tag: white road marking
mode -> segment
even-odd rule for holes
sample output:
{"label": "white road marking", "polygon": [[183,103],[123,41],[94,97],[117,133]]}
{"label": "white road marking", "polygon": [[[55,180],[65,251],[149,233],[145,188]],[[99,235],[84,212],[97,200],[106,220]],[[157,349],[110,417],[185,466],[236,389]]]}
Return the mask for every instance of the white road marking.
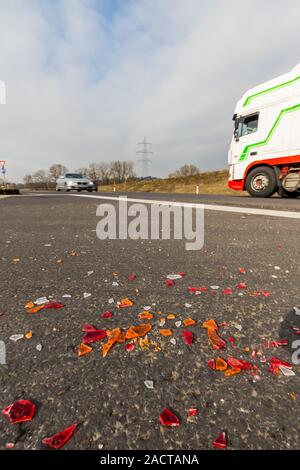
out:
{"label": "white road marking", "polygon": [[[300,212],[286,211],[252,208],[232,206],[218,205],[213,204],[191,203],[168,201],[154,200],[150,199],[130,198],[125,198],[129,202],[149,204],[158,204],[162,205],[199,208],[203,208],[206,210],[225,212],[238,213],[254,215],[259,215],[275,217],[280,217],[292,219],[300,219]],[[121,199],[125,200],[124,196],[117,196],[119,197],[109,196],[83,195],[78,194],[71,194],[70,196],[76,197],[80,197],[100,199],[106,200],[117,201]]]}
{"label": "white road marking", "polygon": [[[279,217],[291,219],[300,219],[300,212],[277,210],[264,209],[243,207],[212,204],[194,203],[188,203],[184,202],[146,199],[136,198],[130,198],[126,198],[127,202],[150,204],[158,204],[162,205],[198,208],[203,208],[206,210],[234,213],[238,213],[252,215],[257,215],[275,217]],[[35,197],[50,197],[73,197],[90,198],[104,200],[119,201],[119,199],[125,200],[125,196],[104,196],[85,194],[87,195],[77,194],[30,194],[22,196]]]}

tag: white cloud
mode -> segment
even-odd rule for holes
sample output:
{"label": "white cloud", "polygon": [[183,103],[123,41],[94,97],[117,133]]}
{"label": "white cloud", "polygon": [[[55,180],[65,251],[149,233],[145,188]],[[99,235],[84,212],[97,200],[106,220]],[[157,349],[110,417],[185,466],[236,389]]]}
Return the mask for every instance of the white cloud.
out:
{"label": "white cloud", "polygon": [[8,178],[20,180],[25,173],[48,167],[56,161],[65,164],[72,170],[94,161],[117,159],[136,159],[137,142],[146,134],[153,143],[155,152],[151,172],[156,175],[166,174],[185,162],[197,164],[201,169],[226,168],[226,159],[232,124],[231,119],[235,103],[247,88],[287,71],[299,62],[299,41],[298,22],[300,7],[299,1],[289,0],[287,5],[278,0],[252,1],[246,4],[233,0],[220,1],[178,0],[132,0],[120,3],[120,8],[107,19],[100,7],[105,0],[70,0],[49,2],[12,0],[8,2],[0,1],[0,79],[7,83],[7,105],[0,107],[0,157],[7,160]]}

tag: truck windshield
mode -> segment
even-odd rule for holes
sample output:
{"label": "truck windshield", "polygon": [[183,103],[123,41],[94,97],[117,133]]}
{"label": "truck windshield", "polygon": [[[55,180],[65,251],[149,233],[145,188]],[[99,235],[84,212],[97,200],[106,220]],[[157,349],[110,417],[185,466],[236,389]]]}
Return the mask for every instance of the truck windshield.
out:
{"label": "truck windshield", "polygon": [[258,128],[258,123],[259,115],[258,113],[246,116],[240,116],[235,119],[235,135],[236,137],[240,137],[256,132]]}

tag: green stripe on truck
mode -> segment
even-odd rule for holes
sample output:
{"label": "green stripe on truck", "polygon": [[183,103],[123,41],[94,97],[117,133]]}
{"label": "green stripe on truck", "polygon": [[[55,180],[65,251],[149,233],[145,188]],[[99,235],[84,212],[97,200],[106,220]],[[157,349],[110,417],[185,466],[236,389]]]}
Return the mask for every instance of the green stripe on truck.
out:
{"label": "green stripe on truck", "polygon": [[300,109],[300,104],[298,104],[291,107],[282,110],[279,114],[277,118],[268,135],[265,140],[252,144],[246,145],[239,159],[239,161],[243,161],[247,158],[249,150],[253,149],[254,148],[263,146],[269,143],[270,140],[278,126],[283,116],[287,114],[288,113],[296,111]]}
{"label": "green stripe on truck", "polygon": [[243,107],[245,107],[251,103],[251,101],[257,97],[264,95],[285,87],[293,84],[298,81],[300,81],[300,76],[298,76],[298,77],[278,85],[272,87],[262,91],[256,93],[252,95],[248,96],[243,104]]}

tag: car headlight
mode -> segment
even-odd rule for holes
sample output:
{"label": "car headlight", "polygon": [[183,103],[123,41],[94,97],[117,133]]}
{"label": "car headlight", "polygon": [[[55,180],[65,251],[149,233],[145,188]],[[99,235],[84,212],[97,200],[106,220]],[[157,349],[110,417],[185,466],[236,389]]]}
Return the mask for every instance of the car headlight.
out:
{"label": "car headlight", "polygon": [[90,185],[91,185],[95,184],[92,182],[87,183]]}

